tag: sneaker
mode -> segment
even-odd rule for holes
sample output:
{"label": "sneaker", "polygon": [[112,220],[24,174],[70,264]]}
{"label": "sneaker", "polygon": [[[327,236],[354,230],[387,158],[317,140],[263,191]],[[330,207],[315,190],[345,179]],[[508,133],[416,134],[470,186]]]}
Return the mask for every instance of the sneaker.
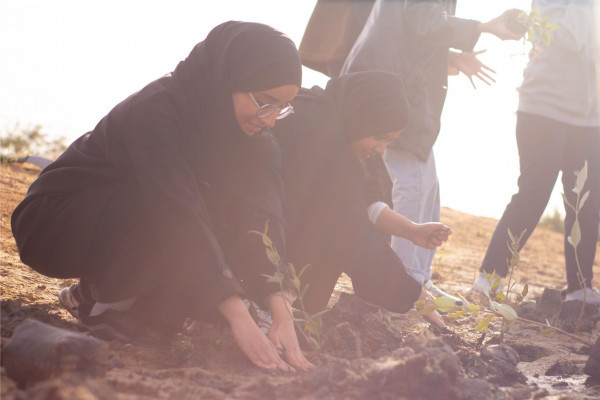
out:
{"label": "sneaker", "polygon": [[459,302],[463,303],[461,299],[455,296],[453,296],[442,290],[436,286],[435,286],[431,280],[429,280],[425,282],[424,286],[431,295],[435,298],[441,297],[445,297],[450,299],[456,302]]}
{"label": "sneaker", "polygon": [[570,293],[566,294],[565,301],[579,301],[583,302],[584,298],[584,290],[586,295],[585,300],[586,304],[600,305],[600,293],[594,288],[586,288],[584,289],[580,289]]}
{"label": "sneaker", "polygon": [[85,294],[80,281],[64,288],[59,292],[58,297],[59,302],[74,318],[79,318],[79,310],[84,307],[91,309],[95,302]]}
{"label": "sneaker", "polygon": [[117,341],[134,344],[147,347],[156,347],[168,344],[169,336],[158,331],[136,317],[131,310],[123,311],[118,311],[109,309],[96,316],[91,316],[80,313],[80,319],[83,325],[87,327],[92,335],[100,339],[108,341]]}
{"label": "sneaker", "polygon": [[[488,279],[488,273],[484,272],[481,272],[473,284],[471,291],[472,290],[479,292],[485,295],[489,295],[492,286]],[[501,280],[498,287],[498,291],[503,291],[503,284]],[[495,275],[498,276],[500,275]]]}

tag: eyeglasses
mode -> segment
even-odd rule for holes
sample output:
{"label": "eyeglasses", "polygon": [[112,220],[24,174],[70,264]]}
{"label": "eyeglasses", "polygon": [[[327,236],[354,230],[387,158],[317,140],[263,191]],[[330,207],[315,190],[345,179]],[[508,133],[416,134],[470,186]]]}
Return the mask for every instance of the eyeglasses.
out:
{"label": "eyeglasses", "polygon": [[261,106],[256,100],[252,93],[248,92],[251,98],[254,103],[258,108],[256,115],[259,118],[265,118],[269,116],[274,112],[277,112],[275,119],[279,120],[284,118],[289,115],[294,113],[293,106],[288,102],[280,106],[275,105],[271,104],[265,104]]}

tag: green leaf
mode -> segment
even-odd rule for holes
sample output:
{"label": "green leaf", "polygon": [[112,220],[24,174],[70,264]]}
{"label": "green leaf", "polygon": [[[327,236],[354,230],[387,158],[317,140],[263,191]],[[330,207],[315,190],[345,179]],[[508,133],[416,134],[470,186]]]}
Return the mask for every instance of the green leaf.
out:
{"label": "green leaf", "polygon": [[515,238],[510,228],[508,228],[508,233],[510,240],[510,241],[514,243],[515,242]]}
{"label": "green leaf", "polygon": [[501,280],[500,276],[497,276],[494,280],[491,286],[491,289],[495,292],[498,288]]}
{"label": "green leaf", "polygon": [[418,300],[414,303],[417,310],[419,310],[425,307],[426,303],[426,302],[422,300]]}
{"label": "green leaf", "polygon": [[269,220],[266,220],[265,224],[264,233],[266,235],[267,235],[269,226]]}
{"label": "green leaf", "polygon": [[492,302],[493,308],[501,314],[505,319],[509,321],[513,321],[517,319],[517,314],[514,309],[510,306],[506,304],[500,304],[496,302]]}
{"label": "green leaf", "polygon": [[294,264],[288,263],[288,268],[292,277],[297,277],[295,267],[292,265]]}
{"label": "green leaf", "polygon": [[543,34],[543,42],[545,46],[549,46],[551,44],[551,40],[550,33],[548,31],[544,31]]}
{"label": "green leaf", "polygon": [[284,276],[278,271],[276,271],[273,276],[268,276],[267,282],[272,283],[277,283],[281,284],[283,281]]}
{"label": "green leaf", "polygon": [[417,312],[419,315],[423,315],[428,314],[436,310],[436,308],[434,304],[428,304]]}
{"label": "green leaf", "polygon": [[435,306],[439,311],[446,312],[451,312],[456,309],[457,306],[455,301],[449,298],[445,297],[439,297],[432,300]]}
{"label": "green leaf", "polygon": [[299,297],[302,298],[303,298],[309,286],[309,284],[306,284],[302,290]]}
{"label": "green leaf", "polygon": [[468,312],[465,308],[462,308],[462,309],[449,315],[449,317],[455,319],[460,317],[464,315]]}
{"label": "green leaf", "polygon": [[583,206],[588,197],[589,197],[590,191],[587,191],[582,197],[579,204],[579,209],[580,211]]}
{"label": "green leaf", "polygon": [[569,243],[574,247],[576,248],[579,244],[581,239],[581,232],[578,219],[575,219],[575,221],[573,225],[571,230],[571,234],[568,238]]}
{"label": "green leaf", "polygon": [[500,301],[504,301],[506,300],[506,296],[504,295],[503,291],[499,291],[496,295],[495,298],[499,300]]}
{"label": "green leaf", "polygon": [[273,243],[270,238],[266,234],[262,234],[262,241],[265,246],[270,247],[274,244]]}
{"label": "green leaf", "polygon": [[581,193],[587,179],[588,173],[587,174],[588,167],[587,160],[585,160],[584,165],[580,171],[576,171],[575,174],[577,178],[575,187],[573,191],[576,193]]}
{"label": "green leaf", "polygon": [[523,298],[527,296],[528,292],[528,283],[525,283],[525,284],[521,293],[521,294]]}
{"label": "green leaf", "polygon": [[469,312],[475,312],[480,310],[480,307],[477,305],[468,303],[465,307]]}
{"label": "green leaf", "polygon": [[306,264],[300,271],[297,276],[300,278],[301,278],[308,266],[309,268],[310,264]]}
{"label": "green leaf", "polygon": [[475,329],[477,330],[475,331],[482,331],[488,328],[489,324],[494,317],[494,315],[488,315],[483,321],[479,322]]}
{"label": "green leaf", "polygon": [[266,254],[267,252],[267,257],[275,267],[279,268],[279,264],[281,261],[280,257],[279,259],[279,254],[277,254],[277,250],[274,250],[269,247],[268,246],[265,250]]}

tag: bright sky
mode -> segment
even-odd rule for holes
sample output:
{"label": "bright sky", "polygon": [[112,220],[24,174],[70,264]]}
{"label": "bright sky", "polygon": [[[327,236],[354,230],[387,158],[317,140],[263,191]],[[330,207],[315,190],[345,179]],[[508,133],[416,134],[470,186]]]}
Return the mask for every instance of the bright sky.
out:
{"label": "bright sky", "polygon": [[[114,105],[149,82],[172,70],[213,27],[228,20],[242,20],[266,23],[286,33],[299,44],[316,0],[219,0],[215,1],[171,0],[167,1],[135,0],[84,1],[80,0],[19,0],[0,3],[0,129],[9,128],[17,122],[25,126],[39,124],[52,136],[65,136],[71,141],[91,129]],[[499,218],[516,187],[518,161],[514,130],[517,101],[516,88],[520,82],[526,57],[521,43],[507,43],[483,34],[476,49],[489,49],[480,59],[497,71],[497,83],[489,88],[482,84],[474,91],[465,76],[451,77],[442,123],[443,128],[435,148],[443,205],[474,214]],[[457,16],[485,21],[492,18],[507,8],[529,9],[530,0],[459,0]],[[327,81],[323,75],[305,69],[303,86],[322,85]],[[562,207],[558,190],[553,196],[549,210]]]}

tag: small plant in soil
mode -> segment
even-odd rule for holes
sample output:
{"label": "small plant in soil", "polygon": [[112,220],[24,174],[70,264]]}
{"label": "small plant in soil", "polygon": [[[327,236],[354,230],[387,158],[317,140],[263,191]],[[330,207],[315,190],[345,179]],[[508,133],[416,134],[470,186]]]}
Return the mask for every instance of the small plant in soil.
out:
{"label": "small plant in soil", "polygon": [[[302,285],[301,278],[303,274],[309,266],[307,263],[298,273],[292,263],[287,263],[287,272],[282,269],[286,267],[282,262],[279,254],[268,234],[269,221],[266,220],[264,232],[254,231],[250,231],[249,233],[260,235],[264,244],[267,257],[275,268],[274,274],[270,275],[262,274],[267,278],[267,282],[278,283],[282,292],[287,292],[291,291],[297,299],[300,306],[300,317],[290,316],[297,324],[303,324],[299,329],[304,338],[314,349],[319,350],[323,347],[322,332],[322,315],[329,311],[326,309],[313,314],[308,313],[305,309],[304,302],[304,296],[309,285]],[[290,284],[285,284],[286,279],[292,282]]]}
{"label": "small plant in soil", "polygon": [[581,240],[581,232],[579,220],[579,213],[588,198],[590,194],[589,190],[582,195],[583,190],[587,179],[587,160],[585,160],[584,165],[581,170],[575,172],[576,178],[576,182],[575,186],[572,190],[576,195],[576,201],[574,205],[569,202],[567,196],[562,192],[562,196],[565,204],[572,209],[575,214],[575,220],[571,229],[571,233],[567,240],[574,248],[575,258],[578,271],[577,275],[579,281],[579,285],[583,290],[583,301],[574,332],[578,332],[581,326],[585,308],[587,288],[587,283],[583,275],[578,255],[578,246]]}
{"label": "small plant in soil", "polygon": [[[509,228],[508,232],[510,240],[507,244],[512,255],[507,261],[510,272],[506,295],[499,289],[501,278],[494,271],[490,274],[486,274],[487,279],[491,286],[490,293],[486,293],[491,308],[486,308],[468,302],[464,297],[457,293],[458,297],[463,301],[457,302],[445,297],[441,297],[424,301],[419,301],[415,303],[418,313],[422,315],[432,312],[436,309],[441,312],[447,313],[450,318],[456,319],[468,313],[481,313],[486,316],[475,326],[475,331],[485,332],[494,318],[501,317],[502,321],[500,339],[502,343],[505,333],[509,331],[514,323],[518,321],[524,323],[535,325],[541,328],[540,334],[548,334],[556,332],[566,335],[589,346],[593,344],[577,336],[552,326],[548,322],[544,324],[519,317],[514,308],[507,303],[510,292],[515,283],[511,282],[513,273],[519,264],[520,259],[519,254],[520,242],[525,233],[525,229],[518,237],[514,235]],[[587,161],[584,168],[577,173],[578,182],[574,192],[578,194],[577,202],[573,209],[579,210],[582,204],[587,199],[589,192],[583,195],[581,202],[579,197],[587,176]],[[528,293],[528,286],[526,283],[521,292],[516,294],[516,305],[520,304]],[[579,243],[581,234],[578,226],[572,231],[576,232],[571,235],[574,239],[569,238],[569,242]],[[585,301],[582,307],[582,314],[585,306]],[[578,263],[580,277],[581,270]]]}

